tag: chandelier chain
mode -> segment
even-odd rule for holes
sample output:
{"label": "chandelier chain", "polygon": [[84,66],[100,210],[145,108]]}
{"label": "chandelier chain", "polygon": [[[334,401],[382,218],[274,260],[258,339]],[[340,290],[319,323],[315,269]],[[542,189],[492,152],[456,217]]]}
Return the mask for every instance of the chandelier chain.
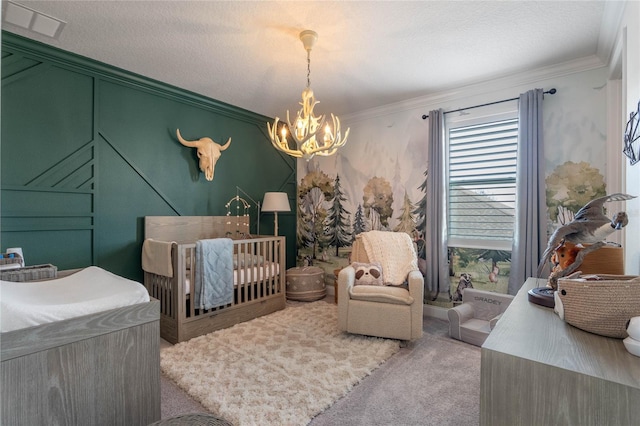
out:
{"label": "chandelier chain", "polygon": [[307,88],[311,87],[310,86],[310,50],[307,50]]}

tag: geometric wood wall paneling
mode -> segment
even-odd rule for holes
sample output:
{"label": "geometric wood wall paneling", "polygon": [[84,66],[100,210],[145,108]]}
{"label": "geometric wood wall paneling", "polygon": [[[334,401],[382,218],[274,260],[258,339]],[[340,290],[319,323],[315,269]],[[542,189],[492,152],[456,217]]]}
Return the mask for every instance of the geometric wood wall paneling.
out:
{"label": "geometric wood wall paneling", "polygon": [[35,73],[45,72],[49,65],[37,60],[20,55],[7,52],[3,52],[1,72],[1,76],[3,85],[10,84],[19,79],[29,77]]}
{"label": "geometric wood wall paneling", "polygon": [[53,164],[47,169],[36,175],[36,176],[24,185],[28,187],[36,187],[40,188],[47,187],[61,189],[93,188],[94,170],[94,146],[93,142],[89,142],[58,162]]}
{"label": "geometric wood wall paneling", "polygon": [[142,180],[153,192],[159,196],[166,205],[168,207],[177,215],[181,215],[179,207],[174,203],[155,185],[151,181],[141,169],[135,165],[134,161],[130,159],[110,141],[110,138],[105,135],[103,130],[98,133],[102,139]]}
{"label": "geometric wood wall paneling", "polygon": [[[2,54],[2,66],[3,108],[10,113],[17,99],[22,103],[24,113],[14,113],[12,122],[3,122],[3,155],[3,167],[5,171],[1,194],[2,199],[1,212],[2,250],[16,245],[23,248],[27,265],[52,263],[62,269],[80,267],[93,263],[94,207],[94,149],[92,140],[83,143],[77,138],[91,138],[90,132],[79,133],[71,131],[65,121],[58,121],[57,117],[65,118],[74,117],[78,123],[84,121],[77,113],[93,106],[93,85],[87,77],[58,67],[47,61],[19,52],[15,53],[4,50]],[[64,89],[37,96],[42,84],[51,81],[46,87],[55,87],[63,83]],[[71,151],[60,159],[55,155],[61,153],[56,147],[62,140]],[[47,122],[46,131],[34,133],[40,122]],[[38,115],[45,105],[50,117]],[[29,94],[27,98],[19,98],[23,87]],[[27,160],[35,154],[38,162]],[[64,101],[71,96],[71,103]],[[59,99],[54,93],[62,95]],[[61,123],[54,127],[50,124]],[[75,88],[75,92],[66,91]]]}
{"label": "geometric wood wall paneling", "polygon": [[[296,160],[273,149],[266,134],[266,117],[158,82],[45,45],[4,32],[2,36],[2,199],[0,228],[3,247],[25,245],[27,262],[53,263],[63,267],[80,267],[94,264],[135,280],[141,275],[140,252],[143,239],[143,216],[148,215],[223,215],[225,202],[240,189],[260,201],[265,191],[286,190],[292,201],[292,213],[281,216],[279,229],[287,238],[287,265],[295,265],[295,214],[293,201],[296,197]],[[209,136],[220,143],[232,136],[233,142],[217,167],[214,182],[205,182],[193,149],[181,146],[174,136],[177,127],[198,137]],[[268,234],[273,225],[273,214],[257,214],[262,233]]]}

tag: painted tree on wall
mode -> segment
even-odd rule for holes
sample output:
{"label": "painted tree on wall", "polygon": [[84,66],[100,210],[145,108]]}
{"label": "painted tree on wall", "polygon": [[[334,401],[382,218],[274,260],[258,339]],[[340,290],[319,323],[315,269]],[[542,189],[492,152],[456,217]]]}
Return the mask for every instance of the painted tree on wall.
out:
{"label": "painted tree on wall", "polygon": [[498,283],[498,275],[500,271],[498,266],[498,262],[510,262],[511,258],[511,252],[509,251],[488,249],[480,253],[477,260],[488,260],[490,259],[492,263],[491,270],[488,277],[490,282]]}
{"label": "painted tree on wall", "polygon": [[310,233],[310,244],[313,248],[312,253],[312,258],[317,259],[316,253],[318,248],[322,249],[326,242],[324,223],[327,217],[327,211],[325,207],[326,200],[322,191],[317,187],[313,187],[311,190],[307,192],[302,201],[304,210],[308,221]]}
{"label": "painted tree on wall", "polygon": [[[417,206],[412,212],[417,216],[416,221],[416,230],[418,234],[418,238],[422,238],[426,233],[426,193],[428,174],[428,170],[425,170],[424,175],[425,179],[419,188],[425,195],[419,202]],[[426,255],[425,250],[425,244],[420,244],[418,250],[418,257],[424,259]]]}
{"label": "painted tree on wall", "polygon": [[304,240],[307,247],[313,247],[312,256],[315,260],[318,247],[321,248],[327,243],[325,235],[324,223],[327,216],[327,207],[328,201],[334,197],[333,188],[333,182],[331,178],[320,170],[316,169],[309,172],[306,176],[301,179],[298,189],[298,196],[302,213],[299,217],[298,227],[305,227],[304,232],[306,236]]}
{"label": "painted tree on wall", "polygon": [[606,195],[606,188],[603,175],[599,171],[588,163],[583,161],[577,163],[568,161],[555,168],[553,172],[545,178],[547,204],[549,211],[549,215],[552,221],[556,221],[558,217],[558,207],[560,206],[576,212],[583,206],[592,200]]}
{"label": "painted tree on wall", "polygon": [[303,207],[303,200],[298,197],[297,206],[297,217],[296,236],[297,240],[296,242],[298,249],[304,247],[311,246],[313,242],[312,239],[312,235],[310,223],[310,218],[308,214]]}
{"label": "painted tree on wall", "polygon": [[326,226],[327,228],[328,244],[335,247],[335,255],[339,256],[339,248],[349,246],[352,240],[349,219],[350,212],[345,209],[344,204],[347,200],[342,191],[340,184],[340,179],[337,175],[334,184],[334,196],[330,207],[327,214]]}
{"label": "painted tree on wall", "polygon": [[416,228],[416,224],[415,219],[413,212],[415,208],[413,204],[410,200],[406,190],[404,194],[403,204],[400,209],[401,213],[399,217],[396,217],[399,221],[398,225],[392,231],[399,232],[404,232],[413,237],[415,233]]}
{"label": "painted tree on wall", "polygon": [[[389,225],[388,222],[393,213],[392,207],[393,201],[393,194],[391,185],[386,179],[374,176],[367,183],[363,190],[363,205],[365,213],[372,223],[371,229],[387,229]],[[379,219],[379,228],[377,222]]]}
{"label": "painted tree on wall", "polygon": [[354,216],[353,227],[353,237],[367,230],[366,223],[366,218],[365,220],[363,209],[361,204],[359,203]]}

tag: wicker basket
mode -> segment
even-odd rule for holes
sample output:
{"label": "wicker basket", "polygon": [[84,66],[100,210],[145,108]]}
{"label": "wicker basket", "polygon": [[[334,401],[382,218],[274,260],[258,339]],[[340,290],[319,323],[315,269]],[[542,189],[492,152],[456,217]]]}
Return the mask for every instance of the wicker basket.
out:
{"label": "wicker basket", "polygon": [[558,296],[561,300],[564,312],[564,320],[568,323],[583,330],[603,336],[618,338],[623,338],[627,337],[626,328],[627,323],[631,317],[640,316],[640,276],[610,275],[579,275],[575,274],[558,280]]}
{"label": "wicker basket", "polygon": [[8,270],[0,272],[0,279],[7,281],[20,282],[45,279],[56,278],[57,274],[57,267],[51,264],[44,264],[40,265],[37,265]]}

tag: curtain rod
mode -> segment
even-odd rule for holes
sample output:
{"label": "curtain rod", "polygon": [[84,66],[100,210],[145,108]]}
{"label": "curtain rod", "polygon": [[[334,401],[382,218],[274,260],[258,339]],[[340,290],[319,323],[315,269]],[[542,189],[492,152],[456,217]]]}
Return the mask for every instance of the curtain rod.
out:
{"label": "curtain rod", "polygon": [[[514,98],[506,99],[488,103],[458,109],[449,111],[446,111],[442,114],[447,114],[456,112],[463,111],[480,107],[488,106],[505,102],[513,101],[519,99],[519,96]],[[557,91],[554,87],[549,90],[542,93],[545,94],[549,94],[554,95]],[[428,118],[428,115],[422,115],[423,120]]]}

